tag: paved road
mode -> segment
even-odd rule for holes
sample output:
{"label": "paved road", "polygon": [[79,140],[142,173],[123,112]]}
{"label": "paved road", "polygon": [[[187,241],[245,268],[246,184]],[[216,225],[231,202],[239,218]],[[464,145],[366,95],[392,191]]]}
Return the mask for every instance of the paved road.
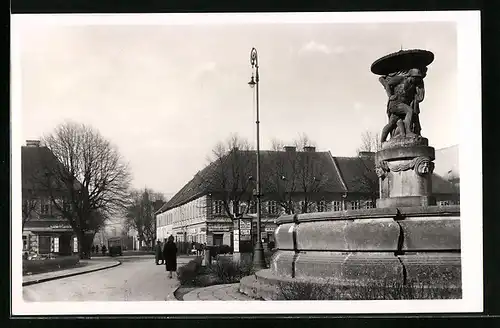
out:
{"label": "paved road", "polygon": [[[164,301],[177,285],[177,279],[169,279],[164,266],[155,264],[153,256],[142,256],[138,257],[128,257],[118,258],[123,263],[116,267],[99,271],[23,287],[23,296],[26,301],[44,302],[49,301]],[[187,263],[190,259],[184,258],[178,258],[178,266]]]}

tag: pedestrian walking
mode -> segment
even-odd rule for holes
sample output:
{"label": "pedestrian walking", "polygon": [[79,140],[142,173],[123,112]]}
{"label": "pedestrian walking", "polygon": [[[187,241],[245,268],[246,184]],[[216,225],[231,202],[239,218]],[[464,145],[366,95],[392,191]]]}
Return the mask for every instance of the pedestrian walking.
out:
{"label": "pedestrian walking", "polygon": [[[163,265],[165,261],[163,256],[163,252],[162,245],[159,239],[157,242],[157,244],[155,250],[155,259],[156,265],[160,265],[161,264]],[[161,262],[161,263],[158,262],[162,261]]]}
{"label": "pedestrian walking", "polygon": [[106,253],[107,249],[105,245],[102,245],[101,247],[103,257]]}
{"label": "pedestrian walking", "polygon": [[99,252],[99,245],[96,245],[95,248],[95,253],[98,254]]}
{"label": "pedestrian walking", "polygon": [[91,253],[95,253],[95,245],[92,245],[91,249]]}
{"label": "pedestrian walking", "polygon": [[169,273],[169,278],[172,278],[172,272],[176,271],[177,269],[177,264],[176,260],[177,254],[177,247],[175,243],[174,242],[174,238],[171,234],[167,241],[164,245],[163,250],[163,256],[165,263],[166,267],[166,271],[170,272]]}

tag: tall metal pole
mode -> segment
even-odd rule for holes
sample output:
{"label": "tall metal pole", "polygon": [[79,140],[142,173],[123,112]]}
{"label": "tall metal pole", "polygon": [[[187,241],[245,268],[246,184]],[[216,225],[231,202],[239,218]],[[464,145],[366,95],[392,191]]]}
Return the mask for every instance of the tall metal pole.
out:
{"label": "tall metal pole", "polygon": [[259,126],[260,122],[259,117],[259,69],[257,52],[255,48],[252,48],[251,53],[251,63],[252,67],[255,67],[256,73],[255,71],[256,100],[256,136],[257,134],[256,153],[257,160],[256,167],[256,192],[257,204],[256,208],[257,212],[257,238],[254,250],[254,255],[253,260],[254,268],[258,270],[266,268],[266,265],[263,246],[261,238],[261,197],[260,174],[260,134]]}

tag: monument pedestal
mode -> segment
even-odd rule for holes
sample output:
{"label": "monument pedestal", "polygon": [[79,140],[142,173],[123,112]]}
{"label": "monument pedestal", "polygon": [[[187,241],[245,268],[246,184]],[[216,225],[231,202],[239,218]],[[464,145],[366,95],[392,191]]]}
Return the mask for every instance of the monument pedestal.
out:
{"label": "monument pedestal", "polygon": [[379,178],[380,197],[377,201],[377,208],[408,207],[424,206],[425,207],[435,205],[435,201],[432,195],[432,180],[431,178],[434,165],[432,161],[436,158],[434,148],[428,146],[428,142],[426,138],[419,137],[417,138],[394,138],[383,144],[383,149],[375,154],[375,158],[377,174]]}
{"label": "monument pedestal", "polygon": [[387,104],[388,124],[383,128],[381,136],[384,141],[390,132],[391,138],[382,144],[382,149],[376,153],[375,160],[376,171],[380,182],[377,208],[327,212],[284,215],[277,219],[275,234],[277,252],[273,254],[270,267],[240,280],[240,291],[252,297],[268,300],[355,299],[446,299],[462,297],[460,222],[460,206],[433,206],[432,185],[435,151],[420,134],[419,104],[424,98],[424,80],[429,65],[435,56],[429,51],[415,49],[389,54],[374,62],[371,69],[379,78],[389,98]]}

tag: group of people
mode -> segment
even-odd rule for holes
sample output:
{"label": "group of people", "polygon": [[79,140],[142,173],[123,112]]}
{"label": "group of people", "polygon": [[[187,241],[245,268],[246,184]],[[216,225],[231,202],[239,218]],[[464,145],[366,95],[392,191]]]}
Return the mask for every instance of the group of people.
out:
{"label": "group of people", "polygon": [[177,271],[177,260],[176,262],[177,254],[177,247],[174,241],[174,237],[171,235],[163,245],[159,239],[155,249],[155,259],[156,265],[165,264],[166,269],[169,273],[169,278],[172,278],[173,272]]}
{"label": "group of people", "polygon": [[[95,254],[98,253],[99,253],[99,245],[92,245],[91,250],[91,252]],[[107,249],[105,245],[102,245],[101,247],[101,251],[103,255],[105,255],[107,251]]]}

